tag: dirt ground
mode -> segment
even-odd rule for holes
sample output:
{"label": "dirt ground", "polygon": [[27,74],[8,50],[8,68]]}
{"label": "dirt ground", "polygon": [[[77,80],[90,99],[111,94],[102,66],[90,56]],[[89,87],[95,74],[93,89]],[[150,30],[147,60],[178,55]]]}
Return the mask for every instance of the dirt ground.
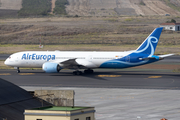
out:
{"label": "dirt ground", "polygon": [[[0,53],[11,53],[26,50],[75,50],[98,51],[125,51],[129,50],[136,49],[153,30],[157,27],[159,27],[159,24],[173,18],[180,22],[180,17],[172,17],[152,16],[142,17],[138,17],[89,17],[67,18],[58,17],[46,18],[30,18],[8,19],[0,19]],[[180,54],[180,36],[179,32],[163,31],[156,51],[157,54],[162,54],[173,53]],[[38,47],[40,43],[45,46],[43,49],[39,49]]]}
{"label": "dirt ground", "polygon": [[1,3],[0,8],[0,9],[4,9],[15,10],[20,10],[22,7],[22,0],[0,0],[0,5]]}
{"label": "dirt ground", "polygon": [[[147,16],[152,15],[163,15],[167,14],[174,15],[180,15],[180,12],[176,10],[171,8],[172,7],[167,6],[163,0],[67,0],[69,1],[69,5],[66,6],[66,10],[69,16],[70,15],[76,16],[74,15],[83,16],[110,16],[129,15],[143,15]],[[177,6],[179,5],[180,1],[176,0],[172,1],[172,0],[170,2],[175,4]]]}
{"label": "dirt ground", "polygon": [[51,0],[52,5],[51,8],[51,14],[53,14],[53,11],[55,7],[55,4],[56,0]]}

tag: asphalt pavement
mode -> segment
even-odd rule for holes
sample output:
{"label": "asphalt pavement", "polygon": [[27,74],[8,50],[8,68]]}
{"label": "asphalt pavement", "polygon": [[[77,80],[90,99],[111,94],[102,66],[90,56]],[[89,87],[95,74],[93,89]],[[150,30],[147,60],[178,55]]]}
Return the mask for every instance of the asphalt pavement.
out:
{"label": "asphalt pavement", "polygon": [[[124,120],[128,119],[133,120],[146,120],[144,119],[153,120],[160,120],[161,118],[165,118],[169,120],[176,120],[180,119],[180,73],[173,72],[172,69],[137,69],[129,68],[120,70],[116,69],[95,69],[95,74],[84,74],[81,76],[74,76],[71,70],[63,70],[58,73],[45,73],[41,70],[28,70],[22,69],[20,73],[16,73],[16,70],[0,70],[0,78],[13,83],[29,91],[38,90],[44,90],[48,89],[53,90],[68,90],[70,89],[75,91],[75,106],[94,106],[96,110],[96,115],[95,113],[96,120]],[[162,64],[165,66],[168,64],[180,65],[179,56],[173,56],[158,62],[155,64]]]}

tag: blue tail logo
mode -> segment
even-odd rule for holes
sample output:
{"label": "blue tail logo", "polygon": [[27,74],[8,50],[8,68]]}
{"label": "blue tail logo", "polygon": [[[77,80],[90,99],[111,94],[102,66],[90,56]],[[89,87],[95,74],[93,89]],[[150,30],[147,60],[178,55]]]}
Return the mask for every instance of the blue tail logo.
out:
{"label": "blue tail logo", "polygon": [[150,56],[154,55],[155,50],[159,40],[163,27],[158,27],[160,28],[156,28],[146,39],[137,49],[136,52],[133,53],[137,53],[148,54],[146,55]]}

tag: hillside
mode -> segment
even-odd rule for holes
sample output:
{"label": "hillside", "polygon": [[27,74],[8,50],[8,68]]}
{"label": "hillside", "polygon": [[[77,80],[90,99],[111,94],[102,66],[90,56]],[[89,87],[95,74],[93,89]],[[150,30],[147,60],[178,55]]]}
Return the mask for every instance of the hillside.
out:
{"label": "hillside", "polygon": [[[47,12],[58,14],[66,14],[74,16],[78,15],[79,16],[125,16],[123,15],[131,16],[140,15],[147,16],[160,15],[164,15],[168,14],[177,16],[180,15],[180,0],[68,0],[68,4],[67,5],[66,0],[42,0],[44,1],[48,1],[48,5],[51,4],[51,8],[47,7],[47,9],[42,9],[40,8],[42,11],[39,10],[38,12],[47,14]],[[6,14],[1,12],[6,12],[3,10],[7,10],[9,14],[9,10],[20,10],[21,8],[26,11],[28,10],[32,10],[36,11],[38,9],[32,6],[34,6],[38,7],[39,6],[45,6],[45,3],[39,2],[41,3],[34,2],[34,4],[22,6],[23,0],[0,0],[0,16],[1,18],[1,14]],[[64,8],[65,9],[67,10],[65,12]]]}
{"label": "hillside", "polygon": [[129,15],[163,15],[167,14],[174,15],[179,15],[180,13],[178,10],[178,9],[180,6],[180,0],[68,0],[69,2],[69,4],[66,9],[68,14],[70,15],[89,16],[110,16]]}
{"label": "hillside", "polygon": [[0,9],[14,10],[20,10],[22,7],[22,0],[0,0]]}

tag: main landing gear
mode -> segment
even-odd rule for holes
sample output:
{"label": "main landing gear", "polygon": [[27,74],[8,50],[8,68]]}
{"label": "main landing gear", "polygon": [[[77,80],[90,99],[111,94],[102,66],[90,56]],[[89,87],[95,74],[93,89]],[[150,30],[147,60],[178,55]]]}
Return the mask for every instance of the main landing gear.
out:
{"label": "main landing gear", "polygon": [[[84,73],[87,74],[92,74],[94,71],[90,69],[86,69],[88,70],[84,70]],[[76,75],[82,75],[83,73],[82,72],[77,70],[78,71],[74,71],[73,74]]]}
{"label": "main landing gear", "polygon": [[82,72],[80,71],[74,71],[73,74],[76,75],[82,75]]}
{"label": "main landing gear", "polygon": [[86,69],[88,70],[84,70],[84,73],[88,74],[93,73],[94,73],[94,71],[90,69]]}

